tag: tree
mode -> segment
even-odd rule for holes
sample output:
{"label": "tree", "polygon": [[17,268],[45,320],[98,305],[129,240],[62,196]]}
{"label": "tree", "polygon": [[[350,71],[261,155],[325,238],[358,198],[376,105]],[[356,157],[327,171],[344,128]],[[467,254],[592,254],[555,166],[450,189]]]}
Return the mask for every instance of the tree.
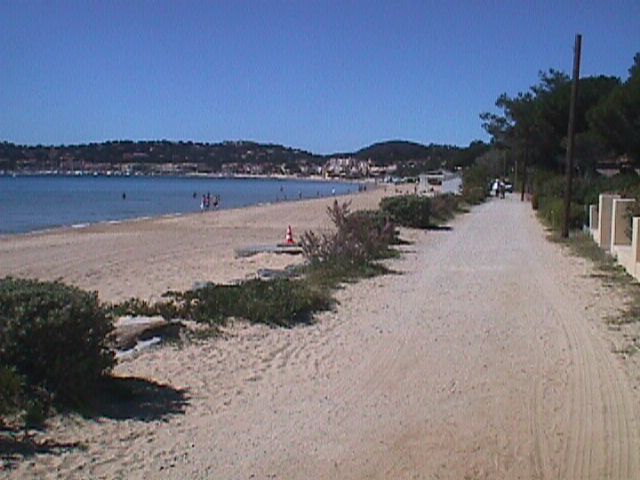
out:
{"label": "tree", "polygon": [[636,166],[640,165],[640,52],[634,56],[634,63],[629,70],[629,77],[625,83],[617,86],[609,96],[588,113],[587,118],[590,126],[616,154],[629,156]]}
{"label": "tree", "polygon": [[[565,74],[553,69],[539,73],[539,82],[526,93],[518,93],[514,98],[502,93],[495,104],[503,114],[482,113],[483,127],[492,137],[492,143],[499,148],[510,148],[516,156],[523,159],[525,164],[538,166],[561,171],[563,167],[569,112],[571,85],[569,77]],[[619,80],[614,77],[599,76],[581,79],[575,122],[575,131],[580,143],[579,164],[584,171],[595,169],[597,158],[604,149],[603,142],[594,137],[587,120],[592,110],[610,96],[619,84]]]}

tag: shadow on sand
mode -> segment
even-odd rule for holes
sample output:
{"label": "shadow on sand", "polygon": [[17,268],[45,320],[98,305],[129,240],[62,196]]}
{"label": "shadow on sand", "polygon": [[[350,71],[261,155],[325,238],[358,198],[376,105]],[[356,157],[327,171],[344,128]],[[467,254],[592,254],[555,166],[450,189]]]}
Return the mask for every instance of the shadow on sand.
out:
{"label": "shadow on sand", "polygon": [[71,450],[84,448],[79,442],[58,442],[54,440],[37,440],[32,436],[23,432],[7,431],[2,431],[0,434],[0,474],[3,470],[3,468],[10,469],[20,462],[37,454],[49,454],[58,455]]}
{"label": "shadow on sand", "polygon": [[82,412],[84,416],[91,418],[103,417],[118,420],[126,420],[130,419],[147,422],[151,421],[164,420],[173,415],[183,414],[188,403],[189,398],[186,390],[177,389],[167,385],[140,378],[130,377],[118,377],[114,376],[105,378],[98,390],[97,394],[88,411]]}
{"label": "shadow on sand", "polygon": [[[139,378],[137,377],[105,377],[98,387],[94,399],[77,413],[88,419],[108,418],[114,420],[134,420],[146,422],[157,421],[165,421],[173,415],[183,414],[189,399],[186,390],[177,389],[170,386]],[[86,448],[81,442],[58,442],[53,439],[38,439],[39,434],[33,434],[17,428],[3,428],[0,423],[0,473],[5,468],[10,469],[21,461],[38,454],[50,454],[59,455],[71,450]]]}

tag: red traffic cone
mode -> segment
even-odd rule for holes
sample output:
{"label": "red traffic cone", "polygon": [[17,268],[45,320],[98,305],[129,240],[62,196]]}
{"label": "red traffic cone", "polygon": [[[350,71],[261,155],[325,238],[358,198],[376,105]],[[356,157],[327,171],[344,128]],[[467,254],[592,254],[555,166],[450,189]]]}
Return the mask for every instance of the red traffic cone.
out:
{"label": "red traffic cone", "polygon": [[294,240],[293,239],[291,226],[289,225],[286,232],[285,242],[287,245],[291,245],[295,244]]}

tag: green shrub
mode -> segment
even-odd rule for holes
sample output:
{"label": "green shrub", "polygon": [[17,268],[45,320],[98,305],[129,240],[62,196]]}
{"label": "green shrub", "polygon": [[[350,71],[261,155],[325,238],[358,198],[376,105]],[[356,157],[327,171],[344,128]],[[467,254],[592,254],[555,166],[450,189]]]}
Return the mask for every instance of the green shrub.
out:
{"label": "green shrub", "polygon": [[564,175],[561,175],[554,172],[550,172],[543,170],[536,170],[534,174],[533,183],[533,193],[538,195],[539,197],[562,198],[564,197],[565,183],[566,181]]}
{"label": "green shrub", "polygon": [[[538,213],[543,220],[554,230],[561,230],[564,219],[564,200],[560,198],[544,197],[538,197]],[[585,210],[583,205],[572,203],[570,211],[569,229],[581,229],[585,221]]]}
{"label": "green shrub", "polygon": [[484,186],[464,186],[462,196],[464,201],[471,205],[476,205],[483,202],[487,196],[487,188]]}
{"label": "green shrub", "polygon": [[115,362],[114,355],[106,346],[106,338],[113,328],[98,300],[96,293],[91,293],[57,282],[44,282],[6,277],[0,281],[0,364],[13,368],[17,374],[24,378],[25,386],[30,392],[41,390],[47,393],[52,401],[65,405],[77,405],[90,396],[98,379],[112,368]]}
{"label": "green shrub", "polygon": [[460,200],[458,196],[451,194],[446,194],[442,195],[438,195],[432,198],[431,199],[431,215],[435,221],[444,222],[453,218],[459,207]]}
{"label": "green shrub", "polygon": [[463,183],[462,196],[464,201],[472,205],[478,204],[482,202],[486,199],[488,192],[488,184],[490,179],[488,167],[482,165],[475,165],[469,168],[468,168],[463,171]]}
{"label": "green shrub", "polygon": [[281,278],[265,281],[256,279],[243,282],[237,285],[221,285],[210,283],[201,288],[181,293],[171,293],[178,306],[178,311],[182,318],[215,325],[221,325],[230,317],[243,318],[256,323],[283,326],[291,326],[301,322],[307,322],[313,312],[328,309],[332,302],[327,292],[314,289],[305,281]]}
{"label": "green shrub", "polygon": [[22,403],[22,380],[13,368],[4,365],[0,365],[0,417],[13,413],[19,409]]}
{"label": "green shrub", "polygon": [[389,216],[393,221],[399,225],[412,228],[427,228],[431,225],[430,221],[431,207],[431,200],[426,197],[421,197],[414,195],[397,196],[384,198],[380,203],[380,210],[385,214]]}
{"label": "green shrub", "polygon": [[[106,308],[110,316],[116,317],[127,316],[154,316],[158,315],[168,320],[180,317],[180,313],[173,301],[164,301],[151,304],[144,300],[136,298],[130,298],[122,302],[114,304],[109,304]],[[167,292],[166,296],[170,296],[173,292]]]}
{"label": "green shrub", "polygon": [[335,233],[317,234],[313,232],[306,232],[302,235],[301,242],[304,256],[314,268],[319,265],[333,264],[335,268],[356,269],[377,259],[388,257],[391,253],[389,245],[397,240],[395,226],[382,212],[361,211],[353,213],[349,213],[349,203],[338,204],[336,200],[332,207],[328,207],[328,213],[336,228]]}

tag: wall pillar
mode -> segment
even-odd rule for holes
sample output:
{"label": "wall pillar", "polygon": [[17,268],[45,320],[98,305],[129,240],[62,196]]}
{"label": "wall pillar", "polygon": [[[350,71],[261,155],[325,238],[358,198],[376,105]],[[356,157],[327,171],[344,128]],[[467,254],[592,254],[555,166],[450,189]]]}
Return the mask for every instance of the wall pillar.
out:
{"label": "wall pillar", "polygon": [[611,245],[611,236],[612,218],[613,200],[621,197],[619,195],[607,194],[599,194],[598,217],[598,223],[599,227],[598,234],[596,241],[599,247],[606,251],[610,251]]}
{"label": "wall pillar", "polygon": [[619,198],[613,199],[612,206],[611,233],[610,252],[613,252],[616,245],[632,245],[631,233],[630,210],[636,200],[632,199],[624,199]]}
{"label": "wall pillar", "polygon": [[598,232],[599,228],[598,221],[598,205],[589,205],[588,212],[588,232],[592,239],[597,242]]}

